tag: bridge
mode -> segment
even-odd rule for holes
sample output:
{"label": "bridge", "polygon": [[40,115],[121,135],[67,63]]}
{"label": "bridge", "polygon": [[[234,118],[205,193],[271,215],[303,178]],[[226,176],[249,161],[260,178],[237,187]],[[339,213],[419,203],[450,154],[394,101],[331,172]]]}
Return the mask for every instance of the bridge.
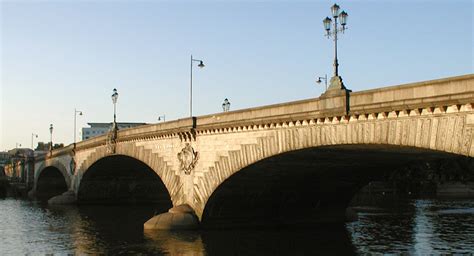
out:
{"label": "bridge", "polygon": [[34,186],[30,194],[48,199],[50,203],[102,204],[107,203],[153,203],[161,214],[154,217],[146,224],[146,228],[172,226],[179,227],[184,222],[193,222],[189,216],[203,225],[219,225],[229,220],[233,223],[259,224],[269,222],[283,224],[315,222],[337,222],[345,219],[345,209],[355,193],[371,180],[414,161],[441,159],[474,158],[474,74],[355,92],[344,89],[331,89],[317,98],[195,117],[121,130],[116,133],[97,137],[53,151],[44,157],[36,159],[34,174]]}

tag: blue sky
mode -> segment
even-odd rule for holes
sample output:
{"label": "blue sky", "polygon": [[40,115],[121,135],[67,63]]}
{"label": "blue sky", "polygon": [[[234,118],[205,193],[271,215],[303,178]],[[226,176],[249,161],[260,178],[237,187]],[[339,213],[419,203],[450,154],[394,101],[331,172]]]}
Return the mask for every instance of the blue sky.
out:
{"label": "blue sky", "polygon": [[[113,106],[110,97],[113,88],[118,88],[117,120],[129,122],[156,122],[159,115],[166,115],[167,120],[189,117],[189,60],[191,53],[196,58],[203,59],[207,67],[194,70],[193,113],[199,115],[220,112],[224,98],[229,98],[232,110],[317,97],[323,92],[325,86],[314,83],[318,75],[332,74],[333,42],[324,36],[322,21],[330,12],[331,1],[90,1],[0,1],[0,66],[0,151],[15,147],[16,142],[29,148],[32,133],[39,133],[38,141],[49,141],[49,124],[54,123],[54,141],[69,144],[73,139],[74,108],[84,111],[84,116],[78,118],[77,132],[88,122],[111,122],[113,115]],[[349,14],[348,29],[339,42],[340,73],[346,86],[354,91],[459,75],[474,73],[473,62],[473,1],[468,0],[448,1],[340,1],[336,2]]]}

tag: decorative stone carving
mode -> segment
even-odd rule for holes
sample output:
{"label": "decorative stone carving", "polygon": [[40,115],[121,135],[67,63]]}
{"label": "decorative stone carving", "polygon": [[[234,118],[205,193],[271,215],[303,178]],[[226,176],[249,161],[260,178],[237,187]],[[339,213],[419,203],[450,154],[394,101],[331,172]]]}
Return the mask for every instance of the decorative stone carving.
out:
{"label": "decorative stone carving", "polygon": [[185,174],[189,175],[194,168],[196,164],[199,157],[199,153],[194,151],[193,147],[188,143],[187,142],[185,146],[181,151],[181,152],[177,154],[178,159],[180,163],[180,167],[185,173]]}
{"label": "decorative stone carving", "polygon": [[197,133],[195,129],[191,129],[189,131],[179,132],[178,135],[181,141],[191,141],[196,140]]}

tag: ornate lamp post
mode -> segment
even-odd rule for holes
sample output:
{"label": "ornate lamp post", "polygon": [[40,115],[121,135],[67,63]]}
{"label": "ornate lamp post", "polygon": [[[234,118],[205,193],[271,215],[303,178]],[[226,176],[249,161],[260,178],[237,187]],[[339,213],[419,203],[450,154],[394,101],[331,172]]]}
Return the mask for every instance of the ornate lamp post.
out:
{"label": "ornate lamp post", "polygon": [[205,66],[202,60],[194,59],[193,58],[191,54],[190,69],[190,117],[192,117],[192,93],[193,75],[193,62],[199,62],[199,64],[197,66],[200,68],[204,68]]}
{"label": "ornate lamp post", "polygon": [[[342,82],[342,78],[339,76],[338,69],[337,47],[338,33],[342,32],[343,34],[346,28],[348,14],[344,11],[340,12],[340,7],[335,3],[331,8],[332,17],[334,18],[334,24],[331,29],[332,22],[331,18],[327,17],[323,20],[323,24],[326,31],[326,36],[329,38],[333,37],[334,41],[334,55],[335,53],[334,62],[334,76],[331,78],[330,83],[329,90],[334,89],[345,89],[345,88]],[[342,27],[343,28],[338,28],[338,19]]]}
{"label": "ornate lamp post", "polygon": [[116,88],[113,89],[113,94],[111,96],[113,102],[114,108],[114,117],[113,126],[116,127],[116,105],[118,98],[118,93]]}
{"label": "ornate lamp post", "polygon": [[224,112],[228,112],[230,108],[230,103],[227,98],[224,100],[224,104],[223,102],[222,107]]}
{"label": "ornate lamp post", "polygon": [[110,153],[115,153],[115,146],[116,144],[118,127],[116,121],[116,105],[118,98],[118,93],[116,88],[113,89],[113,94],[111,95],[112,101],[114,105],[114,118],[111,130],[110,131],[107,136],[106,144],[107,146],[107,151]]}
{"label": "ornate lamp post", "polygon": [[38,138],[38,135],[34,133],[32,133],[31,136],[31,149],[34,150],[34,145],[33,141],[34,137]]}
{"label": "ornate lamp post", "polygon": [[76,122],[77,114],[81,115],[81,116],[83,115],[82,111],[81,111],[74,109],[74,144],[73,144],[75,148],[76,144],[76,132],[77,134],[76,126]]}
{"label": "ornate lamp post", "polygon": [[50,152],[52,151],[53,147],[52,140],[53,128],[53,124],[50,124],[50,129],[49,127],[50,135]]}

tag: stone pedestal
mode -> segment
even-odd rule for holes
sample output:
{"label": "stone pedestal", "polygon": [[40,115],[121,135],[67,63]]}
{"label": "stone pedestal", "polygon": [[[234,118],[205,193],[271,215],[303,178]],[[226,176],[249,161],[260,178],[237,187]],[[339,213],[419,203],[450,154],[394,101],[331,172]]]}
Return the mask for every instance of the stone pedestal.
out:
{"label": "stone pedestal", "polygon": [[347,92],[352,92],[346,88],[340,76],[335,76],[331,78],[329,87],[327,89],[321,96],[321,97],[325,98],[329,97],[346,96]]}
{"label": "stone pedestal", "polygon": [[48,204],[51,205],[64,205],[75,204],[76,202],[76,196],[74,192],[75,191],[67,191],[62,194],[51,198],[51,199],[48,200]]}
{"label": "stone pedestal", "polygon": [[348,115],[350,110],[350,99],[349,101],[351,91],[346,88],[340,76],[333,76],[330,81],[330,85],[324,93],[319,97],[321,110],[320,111],[321,114],[328,115],[337,116]]}
{"label": "stone pedestal", "polygon": [[144,230],[188,230],[197,229],[199,226],[199,221],[193,209],[189,205],[185,204],[171,208],[167,213],[160,214],[153,217],[144,224]]}

